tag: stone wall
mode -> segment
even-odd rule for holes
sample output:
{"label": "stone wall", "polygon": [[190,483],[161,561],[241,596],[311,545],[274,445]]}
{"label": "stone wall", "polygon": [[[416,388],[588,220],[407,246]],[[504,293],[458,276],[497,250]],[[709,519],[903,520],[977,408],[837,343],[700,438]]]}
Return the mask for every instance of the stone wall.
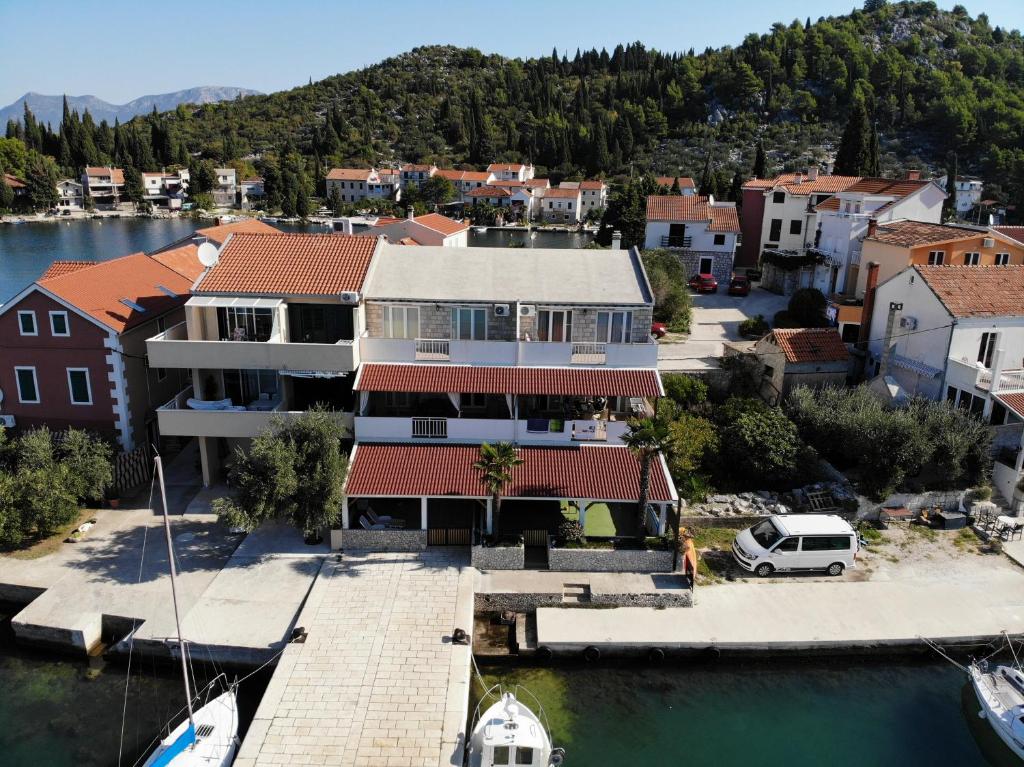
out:
{"label": "stone wall", "polygon": [[624,593],[614,594],[592,593],[589,602],[575,603],[562,603],[562,593],[476,593],[474,600],[474,610],[478,612],[501,611],[532,612],[541,607],[562,607],[569,609],[604,607],[691,607],[693,603],[692,588],[655,593]]}
{"label": "stone wall", "polygon": [[673,558],[673,551],[614,549],[561,548],[554,547],[548,550],[549,569],[553,571],[584,572],[672,572]]}
{"label": "stone wall", "polygon": [[[340,543],[342,549],[355,549],[371,551],[424,551],[427,546],[427,530],[376,530],[348,529],[341,531]],[[335,542],[335,538],[332,534],[332,546]]]}
{"label": "stone wall", "polygon": [[730,252],[712,251],[682,250],[676,254],[683,268],[687,279],[698,273],[700,266],[700,258],[705,257],[713,258],[712,274],[718,282],[720,291],[726,289],[731,278],[734,265],[734,253]]}
{"label": "stone wall", "polygon": [[471,551],[471,564],[479,570],[520,570],[524,568],[525,562],[525,548],[521,546],[496,546],[492,547],[473,545]]}

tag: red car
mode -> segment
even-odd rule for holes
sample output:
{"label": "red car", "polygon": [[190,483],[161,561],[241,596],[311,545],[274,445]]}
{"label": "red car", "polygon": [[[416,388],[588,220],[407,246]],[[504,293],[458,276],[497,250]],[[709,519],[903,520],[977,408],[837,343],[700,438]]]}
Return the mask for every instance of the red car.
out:
{"label": "red car", "polygon": [[751,284],[749,279],[743,275],[737,275],[732,277],[727,292],[731,296],[749,296],[751,289]]}
{"label": "red car", "polygon": [[712,274],[697,274],[692,277],[688,283],[690,288],[700,293],[715,293],[718,289],[718,283]]}
{"label": "red car", "polygon": [[656,322],[651,324],[651,335],[657,339],[663,338],[667,333],[667,326],[663,323]]}

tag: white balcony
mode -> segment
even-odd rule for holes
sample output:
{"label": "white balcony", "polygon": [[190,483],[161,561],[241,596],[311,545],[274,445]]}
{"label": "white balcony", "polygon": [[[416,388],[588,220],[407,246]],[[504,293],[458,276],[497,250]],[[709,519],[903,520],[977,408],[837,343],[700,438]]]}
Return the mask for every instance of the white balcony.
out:
{"label": "white balcony", "polygon": [[[1024,369],[1012,369],[1003,371],[1000,375],[998,385],[995,389],[997,391],[1005,391],[1024,390]],[[989,369],[981,368],[977,374],[976,386],[981,389],[990,390],[993,388],[993,372]]]}
{"label": "white balcony", "polygon": [[[160,433],[165,436],[200,437],[251,438],[267,430],[275,419],[288,419],[300,416],[303,411],[286,410],[283,402],[272,410],[244,410],[236,411],[226,410],[214,411],[189,409],[186,401],[193,396],[193,390],[188,387],[173,399],[156,410]],[[351,413],[337,412],[336,417],[341,421],[348,437],[353,433],[353,417]]]}
{"label": "white balcony", "polygon": [[486,365],[491,366],[515,365],[528,366],[569,366],[573,365],[642,368],[657,366],[657,345],[652,342],[619,344],[581,341],[572,343],[496,341],[470,341],[439,339],[395,339],[363,336],[360,340],[359,358],[362,362],[397,363],[419,362]]}
{"label": "white balcony", "polygon": [[180,323],[146,341],[150,367],[162,368],[255,369],[270,370],[311,370],[337,372],[352,372],[359,366],[359,345],[357,341],[343,340],[333,344],[305,343],[290,343],[279,340],[249,341],[190,340],[184,323]]}
{"label": "white balcony", "polygon": [[619,444],[628,427],[626,421],[583,420],[562,422],[562,431],[539,428],[538,421],[503,419],[391,417],[355,416],[354,423],[356,439],[363,442],[405,442],[413,440],[472,443],[509,441],[524,444],[570,444],[576,442],[603,442]]}

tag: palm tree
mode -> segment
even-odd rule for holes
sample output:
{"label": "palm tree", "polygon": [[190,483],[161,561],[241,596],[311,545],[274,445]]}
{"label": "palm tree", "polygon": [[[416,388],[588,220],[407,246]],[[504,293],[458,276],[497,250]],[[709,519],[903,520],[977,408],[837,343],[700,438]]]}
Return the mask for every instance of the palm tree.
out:
{"label": "palm tree", "polygon": [[671,441],[668,422],[662,417],[656,416],[631,419],[628,423],[628,430],[623,436],[623,441],[640,462],[640,471],[639,494],[637,514],[637,539],[645,538],[646,520],[646,508],[649,500],[651,466],[656,457],[660,454],[669,452]]}
{"label": "palm tree", "polygon": [[500,515],[501,495],[506,484],[511,481],[513,468],[523,464],[523,460],[518,455],[514,446],[508,442],[500,442],[493,446],[486,442],[481,445],[479,459],[473,464],[473,468],[481,472],[481,483],[486,487],[492,498],[493,518],[493,530],[495,535],[500,534]]}

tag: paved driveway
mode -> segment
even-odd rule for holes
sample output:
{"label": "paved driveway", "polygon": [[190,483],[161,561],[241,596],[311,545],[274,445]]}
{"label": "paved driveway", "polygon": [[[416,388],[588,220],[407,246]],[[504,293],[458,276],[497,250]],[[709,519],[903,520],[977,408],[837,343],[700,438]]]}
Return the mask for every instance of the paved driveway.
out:
{"label": "paved driveway", "polygon": [[717,359],[723,356],[725,342],[743,340],[739,333],[739,323],[748,318],[761,313],[769,323],[776,312],[786,308],[789,299],[758,287],[753,289],[750,295],[745,297],[727,296],[724,285],[717,294],[693,294],[693,308],[690,337],[678,341],[669,336],[659,343],[658,366],[661,371],[699,370],[719,367]]}

